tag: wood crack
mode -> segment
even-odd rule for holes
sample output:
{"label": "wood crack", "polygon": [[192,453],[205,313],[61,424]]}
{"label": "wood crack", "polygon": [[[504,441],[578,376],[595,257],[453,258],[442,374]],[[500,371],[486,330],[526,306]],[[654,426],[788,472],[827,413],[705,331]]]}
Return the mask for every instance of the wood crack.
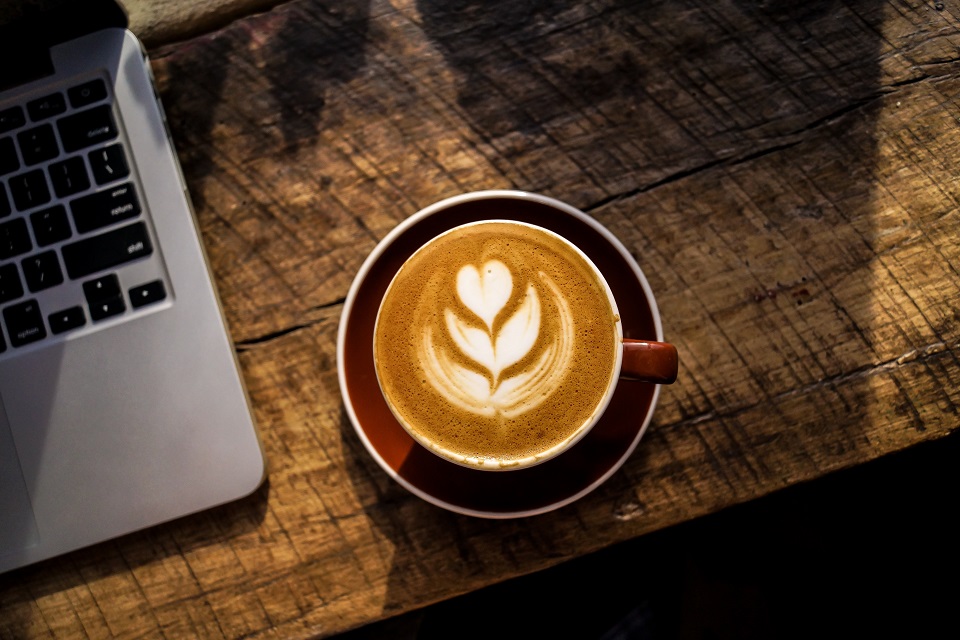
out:
{"label": "wood crack", "polygon": [[802,137],[841,118],[857,111],[878,100],[895,94],[897,90],[927,81],[934,81],[951,77],[945,74],[937,75],[925,74],[916,78],[907,79],[878,87],[878,91],[814,120],[803,126],[777,137],[788,141],[762,148],[750,153],[719,158],[673,173],[655,181],[628,191],[611,195],[584,207],[583,211],[590,213],[600,209],[614,202],[622,201],[719,167],[734,166],[755,160],[777,152],[792,148],[803,142]]}
{"label": "wood crack", "polygon": [[235,341],[234,346],[238,352],[243,352],[248,350],[252,347],[260,345],[285,336],[300,330],[312,327],[319,323],[319,320],[309,322],[296,324],[256,337]]}
{"label": "wood crack", "polygon": [[[774,404],[786,399],[827,388],[842,386],[849,382],[887,373],[908,365],[919,363],[926,364],[945,356],[952,356],[960,346],[960,340],[952,345],[941,342],[937,342],[911,350],[900,355],[877,364],[860,367],[851,371],[822,378],[798,388],[785,391],[770,397]],[[701,413],[681,420],[662,424],[661,428],[679,428],[693,426],[723,417],[733,417],[769,403],[763,401],[733,408],[727,411],[713,410]]]}
{"label": "wood crack", "polygon": [[673,173],[661,179],[629,191],[609,196],[598,201],[582,209],[588,213],[600,209],[612,202],[621,201],[666,185],[678,182],[684,179],[721,166],[733,166],[754,160],[764,156],[791,148],[799,144],[801,140],[795,140],[781,144],[770,146],[745,155],[725,157]]}
{"label": "wood crack", "polygon": [[[238,352],[243,352],[248,350],[253,347],[261,345],[298,331],[316,326],[328,318],[329,316],[324,315],[315,319],[281,328],[262,335],[235,341],[234,346]],[[321,305],[316,305],[306,310],[309,312],[320,312],[340,307],[345,303],[347,298],[343,297]]]}

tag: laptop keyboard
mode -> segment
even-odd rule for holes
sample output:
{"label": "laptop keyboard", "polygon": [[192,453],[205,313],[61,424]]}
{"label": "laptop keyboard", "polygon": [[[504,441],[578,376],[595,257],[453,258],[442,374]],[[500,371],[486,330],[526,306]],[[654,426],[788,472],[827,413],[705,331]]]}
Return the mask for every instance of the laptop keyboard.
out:
{"label": "laptop keyboard", "polygon": [[105,80],[97,77],[16,103],[0,105],[0,327],[0,356],[54,337],[84,331],[167,299],[168,289],[141,202],[138,186]]}

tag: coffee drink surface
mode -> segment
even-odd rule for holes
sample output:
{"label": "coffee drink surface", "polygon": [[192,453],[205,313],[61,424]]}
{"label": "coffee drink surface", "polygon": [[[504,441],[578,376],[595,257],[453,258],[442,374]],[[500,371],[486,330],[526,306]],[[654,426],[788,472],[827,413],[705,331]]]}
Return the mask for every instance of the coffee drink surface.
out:
{"label": "coffee drink surface", "polygon": [[548,457],[588,428],[609,399],[621,350],[619,319],[606,287],[586,257],[559,236],[535,226],[510,221],[487,221],[460,226],[433,239],[406,261],[393,280],[381,304],[374,336],[374,356],[380,388],[396,417],[422,444],[458,461],[487,468],[510,468]]}

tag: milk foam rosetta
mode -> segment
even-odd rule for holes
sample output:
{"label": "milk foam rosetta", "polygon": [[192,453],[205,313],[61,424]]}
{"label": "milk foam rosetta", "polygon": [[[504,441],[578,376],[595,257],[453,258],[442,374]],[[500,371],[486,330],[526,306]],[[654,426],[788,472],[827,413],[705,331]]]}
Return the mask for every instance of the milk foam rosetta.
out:
{"label": "milk foam rosetta", "polygon": [[424,443],[476,461],[498,460],[503,464],[537,455],[567,440],[590,420],[605,396],[614,371],[619,345],[618,322],[604,287],[587,261],[564,241],[536,227],[505,222],[488,222],[464,226],[438,237],[411,257],[399,271],[382,303],[375,333],[375,358],[381,387],[396,416]]}
{"label": "milk foam rosetta", "polygon": [[[457,272],[456,287],[458,298],[468,310],[483,321],[484,327],[472,326],[469,314],[462,318],[454,309],[445,309],[444,316],[446,329],[458,351],[452,353],[436,344],[433,338],[434,328],[428,326],[417,351],[426,379],[453,405],[465,411],[488,416],[500,415],[511,417],[535,407],[545,400],[569,367],[574,351],[574,335],[571,311],[558,288],[544,272],[537,273],[549,290],[557,310],[560,331],[551,336],[541,336],[542,309],[537,289],[529,283],[516,309],[500,324],[494,324],[512,297],[515,280],[508,267],[498,260],[491,260],[478,269],[473,265],[465,265]],[[508,376],[505,371],[529,354],[538,343],[542,344],[541,355],[525,367]],[[473,366],[463,366],[457,362],[459,354],[466,356]]]}

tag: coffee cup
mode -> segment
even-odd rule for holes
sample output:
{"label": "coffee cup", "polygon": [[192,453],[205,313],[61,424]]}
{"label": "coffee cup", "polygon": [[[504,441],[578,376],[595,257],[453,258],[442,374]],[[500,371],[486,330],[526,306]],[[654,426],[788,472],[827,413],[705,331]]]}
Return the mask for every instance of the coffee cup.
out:
{"label": "coffee cup", "polygon": [[[446,461],[478,470],[505,471],[529,468],[558,456],[578,443],[602,417],[621,377],[668,385],[676,380],[678,363],[676,347],[666,342],[624,339],[617,303],[604,275],[574,242],[544,227],[496,216],[501,191],[467,196],[490,207],[490,217],[462,224],[438,233],[409,255],[392,278],[380,302],[373,333],[374,368],[384,400],[399,424],[414,440]],[[539,200],[564,212],[570,206],[538,195]]]}

